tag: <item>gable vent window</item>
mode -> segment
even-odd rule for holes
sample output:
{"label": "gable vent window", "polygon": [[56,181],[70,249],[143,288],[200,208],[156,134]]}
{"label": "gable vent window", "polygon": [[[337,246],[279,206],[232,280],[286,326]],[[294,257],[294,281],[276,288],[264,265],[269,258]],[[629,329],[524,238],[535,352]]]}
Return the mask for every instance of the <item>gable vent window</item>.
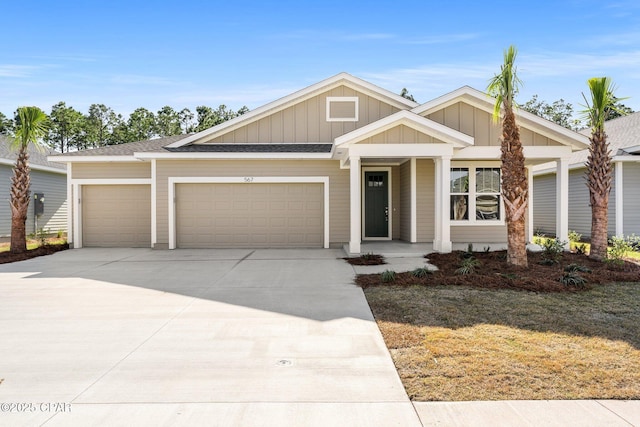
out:
{"label": "gable vent window", "polygon": [[358,122],[358,97],[326,97],[326,120],[329,122]]}

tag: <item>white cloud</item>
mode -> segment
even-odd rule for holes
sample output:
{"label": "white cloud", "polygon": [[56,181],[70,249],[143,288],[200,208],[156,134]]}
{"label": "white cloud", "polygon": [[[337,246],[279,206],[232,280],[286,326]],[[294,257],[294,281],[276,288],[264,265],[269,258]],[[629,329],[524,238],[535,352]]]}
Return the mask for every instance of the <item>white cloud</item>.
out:
{"label": "white cloud", "polygon": [[36,71],[42,67],[22,65],[8,64],[0,64],[0,77],[24,78],[28,78]]}

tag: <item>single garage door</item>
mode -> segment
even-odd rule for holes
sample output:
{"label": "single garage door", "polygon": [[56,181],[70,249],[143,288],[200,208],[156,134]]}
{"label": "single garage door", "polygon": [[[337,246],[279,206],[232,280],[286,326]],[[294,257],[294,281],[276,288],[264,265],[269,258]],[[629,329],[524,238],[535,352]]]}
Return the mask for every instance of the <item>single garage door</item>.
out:
{"label": "single garage door", "polygon": [[323,247],[323,183],[292,183],[228,184],[217,183],[215,184],[176,184],[176,245],[181,248],[280,247]]}
{"label": "single garage door", "polygon": [[82,187],[82,239],[84,247],[151,247],[151,190],[149,185],[88,185]]}

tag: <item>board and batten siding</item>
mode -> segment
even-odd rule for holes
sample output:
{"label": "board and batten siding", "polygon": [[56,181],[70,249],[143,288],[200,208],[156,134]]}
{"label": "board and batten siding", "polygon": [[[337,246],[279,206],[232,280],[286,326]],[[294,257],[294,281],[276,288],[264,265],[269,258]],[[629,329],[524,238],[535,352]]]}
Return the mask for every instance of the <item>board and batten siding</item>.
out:
{"label": "board and batten siding", "polygon": [[420,132],[405,125],[398,125],[386,131],[382,132],[358,142],[358,144],[387,144],[432,143],[445,143],[438,139]]}
{"label": "board and batten siding", "polygon": [[640,192],[638,187],[640,186],[640,163],[625,162],[623,168],[623,232],[625,236],[633,234],[640,237]]}
{"label": "board and batten siding", "polygon": [[[49,233],[55,233],[59,231],[67,232],[67,205],[66,182],[66,174],[55,173],[32,169],[30,173],[31,183],[31,198],[26,223],[26,233],[30,234],[42,229]],[[11,166],[0,165],[0,181],[5,189],[0,199],[0,237],[10,236],[11,228],[10,190],[11,184],[12,170]],[[45,198],[43,215],[38,217],[37,229],[34,215],[33,198],[34,193],[43,193]]]}
{"label": "board and batten siding", "polygon": [[72,179],[132,179],[151,178],[151,162],[92,162],[90,163],[74,163],[72,169]]}
{"label": "board and batten siding", "polygon": [[[434,121],[466,134],[475,138],[475,146],[501,146],[500,140],[501,130],[500,124],[493,121],[492,114],[463,102],[459,102],[439,110],[425,116]],[[559,142],[529,130],[521,127],[520,132],[521,141],[524,146],[563,146]]]}
{"label": "board and batten siding", "polygon": [[330,221],[329,240],[334,246],[349,241],[350,212],[349,201],[349,169],[340,169],[338,161],[306,160],[200,160],[196,161],[180,160],[158,160],[156,167],[157,201],[157,248],[168,247],[168,177],[284,177],[307,176],[329,176]]}
{"label": "board and batten siding", "polygon": [[[269,115],[209,141],[207,143],[303,143],[332,142],[335,138],[395,113],[400,110],[391,105],[346,86],[339,86],[316,96]],[[326,97],[358,97],[358,122],[344,121],[335,121],[327,122],[326,117]]]}

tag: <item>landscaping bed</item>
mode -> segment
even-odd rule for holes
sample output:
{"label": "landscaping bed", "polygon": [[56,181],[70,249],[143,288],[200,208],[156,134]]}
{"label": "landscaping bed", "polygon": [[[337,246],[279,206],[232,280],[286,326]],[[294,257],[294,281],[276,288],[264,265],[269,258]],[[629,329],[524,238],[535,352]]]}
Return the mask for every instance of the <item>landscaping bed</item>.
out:
{"label": "landscaping bed", "polygon": [[380,265],[387,264],[383,256],[375,254],[364,254],[357,257],[352,257],[342,258],[347,262],[352,265],[363,266]]}
{"label": "landscaping bed", "polygon": [[0,252],[0,264],[10,263],[29,259],[41,256],[48,255],[64,250],[69,249],[69,244],[65,242],[65,243],[50,244],[46,244],[38,247],[34,249],[31,249],[21,254],[13,254],[8,251]]}
{"label": "landscaping bed", "polygon": [[[446,254],[433,253],[427,256],[429,263],[437,266],[439,270],[423,277],[416,277],[409,272],[396,273],[395,280],[384,282],[381,274],[358,275],[355,282],[364,288],[372,286],[398,286],[421,285],[426,286],[457,285],[487,288],[516,289],[541,292],[572,292],[589,289],[592,285],[616,282],[629,282],[640,281],[640,265],[629,261],[623,261],[618,265],[595,261],[584,255],[566,252],[559,257],[558,262],[548,265],[542,264],[546,258],[544,252],[528,254],[528,268],[521,268],[508,265],[506,261],[506,251],[486,252],[466,252],[459,251]],[[583,267],[589,271],[578,271],[571,273],[584,279],[585,283],[579,285],[565,284],[560,281],[568,273],[566,269],[572,265]],[[470,274],[457,274],[466,257],[472,257],[479,263]]]}

